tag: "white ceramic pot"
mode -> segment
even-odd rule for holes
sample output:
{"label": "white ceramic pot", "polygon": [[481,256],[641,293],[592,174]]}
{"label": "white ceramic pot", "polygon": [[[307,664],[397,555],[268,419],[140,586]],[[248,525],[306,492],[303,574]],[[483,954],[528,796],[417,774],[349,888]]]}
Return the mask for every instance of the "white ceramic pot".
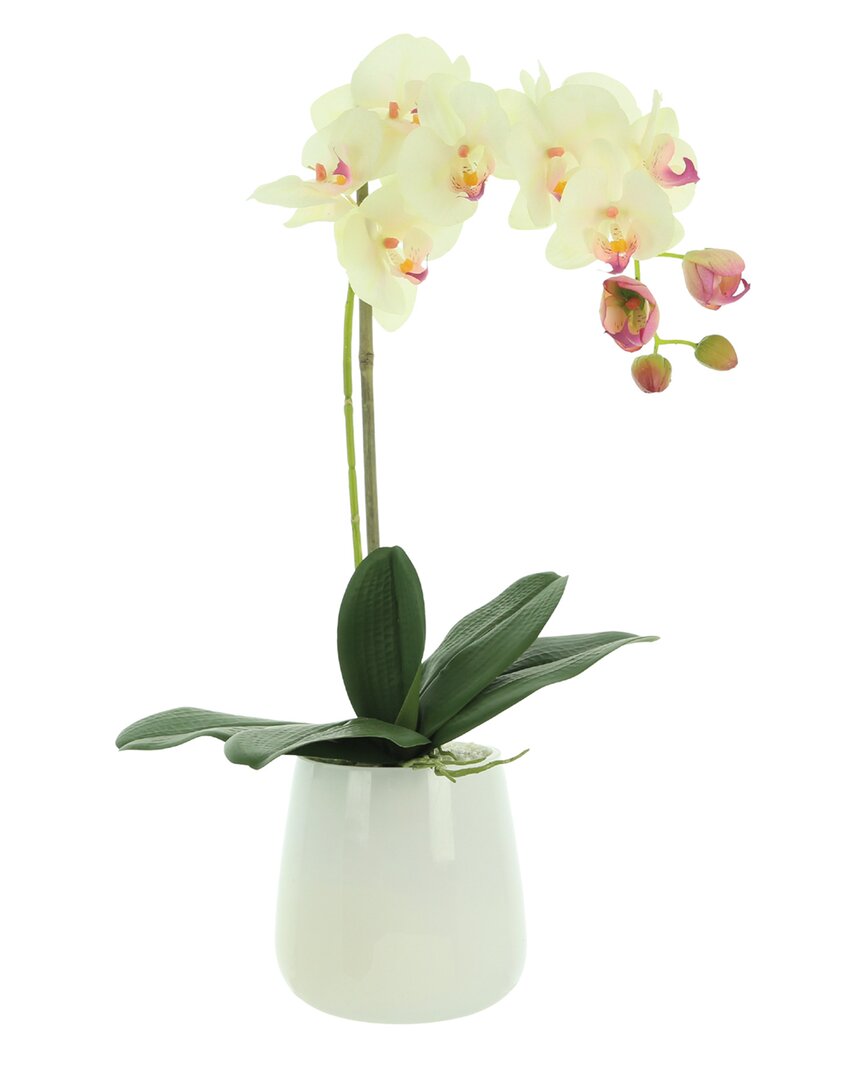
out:
{"label": "white ceramic pot", "polygon": [[284,977],[299,998],[326,1012],[351,1019],[387,1023],[430,1022],[471,1014],[496,1002],[515,986],[524,964],[525,942],[522,890],[503,766],[452,781],[425,769],[348,766],[297,758],[284,845],[277,917],[277,954]]}

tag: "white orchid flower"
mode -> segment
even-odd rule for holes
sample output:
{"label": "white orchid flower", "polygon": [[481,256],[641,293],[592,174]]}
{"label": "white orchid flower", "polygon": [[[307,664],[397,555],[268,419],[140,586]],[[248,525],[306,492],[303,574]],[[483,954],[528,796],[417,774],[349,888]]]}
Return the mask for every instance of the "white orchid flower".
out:
{"label": "white orchid flower", "polygon": [[[510,166],[521,188],[509,218],[514,228],[542,228],[552,223],[570,178],[582,163],[588,148],[600,140],[616,145],[625,143],[630,129],[627,116],[611,93],[606,89],[590,85],[567,85],[547,92],[548,79],[541,67],[541,76],[522,97],[522,105],[518,104],[512,92],[503,96],[512,118],[521,115],[512,128],[507,148]],[[523,86],[527,82],[523,72]]]}
{"label": "white orchid flower", "polygon": [[366,198],[359,207],[339,221],[336,226],[336,241],[339,261],[346,270],[354,292],[373,308],[376,319],[387,329],[397,329],[412,311],[417,289],[428,277],[427,260],[442,256],[455,244],[462,225],[438,226],[428,223],[407,208],[398,184],[392,182],[385,184]]}
{"label": "white orchid flower", "polygon": [[654,257],[678,242],[684,233],[674,216],[666,193],[640,168],[632,169],[626,153],[618,146],[599,140],[586,149],[582,165],[569,179],[561,198],[555,230],[547,245],[546,254],[552,265],[567,269],[586,266],[596,259],[608,263],[613,273],[622,273],[632,257],[643,259]]}
{"label": "white orchid flower", "polygon": [[429,222],[440,225],[452,225],[464,222],[475,212],[477,203],[484,193],[486,183],[504,153],[509,125],[494,91],[486,85],[434,74],[425,83],[419,97],[417,126],[405,141],[399,156],[397,172],[407,204]]}
{"label": "white orchid flower", "polygon": [[250,196],[260,202],[295,208],[296,212],[285,225],[293,227],[313,221],[335,221],[349,212],[353,204],[349,196],[361,186],[380,174],[383,139],[382,120],[369,110],[351,109],[309,139],[302,152],[303,164],[314,170],[314,179],[305,180],[295,174],[261,186]]}
{"label": "white orchid flower", "polygon": [[452,62],[442,48],[430,39],[404,34],[389,39],[378,46],[357,66],[350,83],[327,93],[312,104],[311,113],[316,129],[326,127],[347,110],[356,107],[376,112],[384,121],[382,176],[395,171],[397,157],[403,141],[419,121],[418,110],[420,93],[427,79],[433,74],[442,75],[462,81],[469,79],[471,69],[463,56]]}

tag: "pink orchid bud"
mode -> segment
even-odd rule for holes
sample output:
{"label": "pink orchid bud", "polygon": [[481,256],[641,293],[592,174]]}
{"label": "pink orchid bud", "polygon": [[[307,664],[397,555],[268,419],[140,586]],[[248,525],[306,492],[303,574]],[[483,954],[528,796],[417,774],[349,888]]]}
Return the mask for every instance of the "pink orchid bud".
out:
{"label": "pink orchid bud", "polygon": [[726,338],[720,335],[709,335],[701,340],[695,347],[695,358],[706,366],[714,370],[723,371],[730,370],[736,366],[738,361],[734,347]]}
{"label": "pink orchid bud", "polygon": [[600,309],[601,322],[605,330],[623,350],[630,352],[636,352],[652,339],[659,324],[659,312],[655,298],[642,282],[625,276],[606,278],[603,284],[603,293]]}
{"label": "pink orchid bud", "polygon": [[671,379],[671,364],[666,358],[657,353],[640,355],[633,361],[631,372],[634,380],[641,390],[646,393],[662,392],[669,386]]}
{"label": "pink orchid bud", "polygon": [[[745,266],[743,259],[733,251],[710,248],[688,252],[683,259],[683,268],[686,286],[691,295],[701,304],[707,308],[714,310],[738,300],[746,294],[751,286],[741,276]],[[736,296],[736,291],[741,283],[745,287]]]}

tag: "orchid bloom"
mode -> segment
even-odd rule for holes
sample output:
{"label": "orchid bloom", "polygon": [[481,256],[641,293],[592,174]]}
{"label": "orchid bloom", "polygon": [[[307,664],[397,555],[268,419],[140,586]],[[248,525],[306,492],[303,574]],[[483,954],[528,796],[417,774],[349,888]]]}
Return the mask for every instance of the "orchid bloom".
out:
{"label": "orchid bloom", "polygon": [[338,257],[356,294],[373,308],[376,319],[387,329],[395,329],[405,321],[413,308],[417,288],[425,281],[428,274],[427,260],[445,254],[456,242],[462,226],[437,226],[429,224],[407,209],[397,183],[385,184],[366,198],[357,209],[336,223],[336,237]]}
{"label": "orchid bloom", "polygon": [[471,216],[484,192],[487,179],[495,172],[496,160],[503,154],[508,128],[507,119],[493,90],[484,84],[464,81],[441,75],[431,75],[424,85],[420,95],[416,128],[404,142],[398,161],[397,174],[407,204],[428,221],[440,225],[460,224]]}
{"label": "orchid bloom", "polygon": [[[749,290],[750,286],[742,277],[745,266],[744,260],[736,253],[729,250],[709,248],[686,253],[682,263],[686,287],[690,293],[702,306],[714,310],[741,299]],[[736,294],[736,289],[743,284],[744,289]]]}
{"label": "orchid bloom", "polygon": [[508,161],[521,188],[510,216],[510,224],[517,228],[540,228],[551,224],[570,178],[582,163],[592,144],[601,139],[615,146],[626,138],[629,128],[627,117],[611,94],[606,89],[585,85],[566,85],[554,91],[542,92],[549,79],[541,69],[541,77],[533,87],[533,98],[503,90],[499,96],[513,123],[507,149]]}
{"label": "orchid bloom", "polygon": [[314,171],[314,179],[305,180],[295,174],[261,186],[250,196],[260,202],[296,208],[296,212],[286,224],[293,227],[312,221],[335,221],[350,211],[353,202],[347,197],[378,174],[382,144],[382,122],[374,113],[360,109],[350,109],[308,140],[302,154],[303,163]]}
{"label": "orchid bloom", "polygon": [[642,282],[623,276],[606,279],[603,284],[603,293],[600,310],[601,321],[604,329],[625,352],[636,352],[649,342],[656,332],[659,324],[659,310],[654,296]]}
{"label": "orchid bloom", "polygon": [[647,259],[660,254],[679,241],[684,232],[674,217],[666,195],[641,169],[628,169],[626,156],[620,149],[608,143],[597,141],[585,151],[584,163],[568,180],[561,197],[555,231],[547,244],[546,255],[552,264],[564,269],[586,266],[596,259],[608,263],[613,273],[619,273],[627,267],[631,258]]}

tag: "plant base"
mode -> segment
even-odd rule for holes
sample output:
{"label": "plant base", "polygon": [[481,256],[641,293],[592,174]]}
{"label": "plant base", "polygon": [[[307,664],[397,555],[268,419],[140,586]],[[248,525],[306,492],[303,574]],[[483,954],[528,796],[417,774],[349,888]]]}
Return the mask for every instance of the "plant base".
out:
{"label": "plant base", "polygon": [[282,973],[297,996],[322,1011],[350,1019],[384,1023],[419,1023],[450,1019],[476,1012],[498,1001],[516,985],[525,960],[525,935],[521,883],[503,767],[449,781],[428,769],[378,768],[339,765],[299,758],[296,764],[284,847],[277,917],[277,953]]}

